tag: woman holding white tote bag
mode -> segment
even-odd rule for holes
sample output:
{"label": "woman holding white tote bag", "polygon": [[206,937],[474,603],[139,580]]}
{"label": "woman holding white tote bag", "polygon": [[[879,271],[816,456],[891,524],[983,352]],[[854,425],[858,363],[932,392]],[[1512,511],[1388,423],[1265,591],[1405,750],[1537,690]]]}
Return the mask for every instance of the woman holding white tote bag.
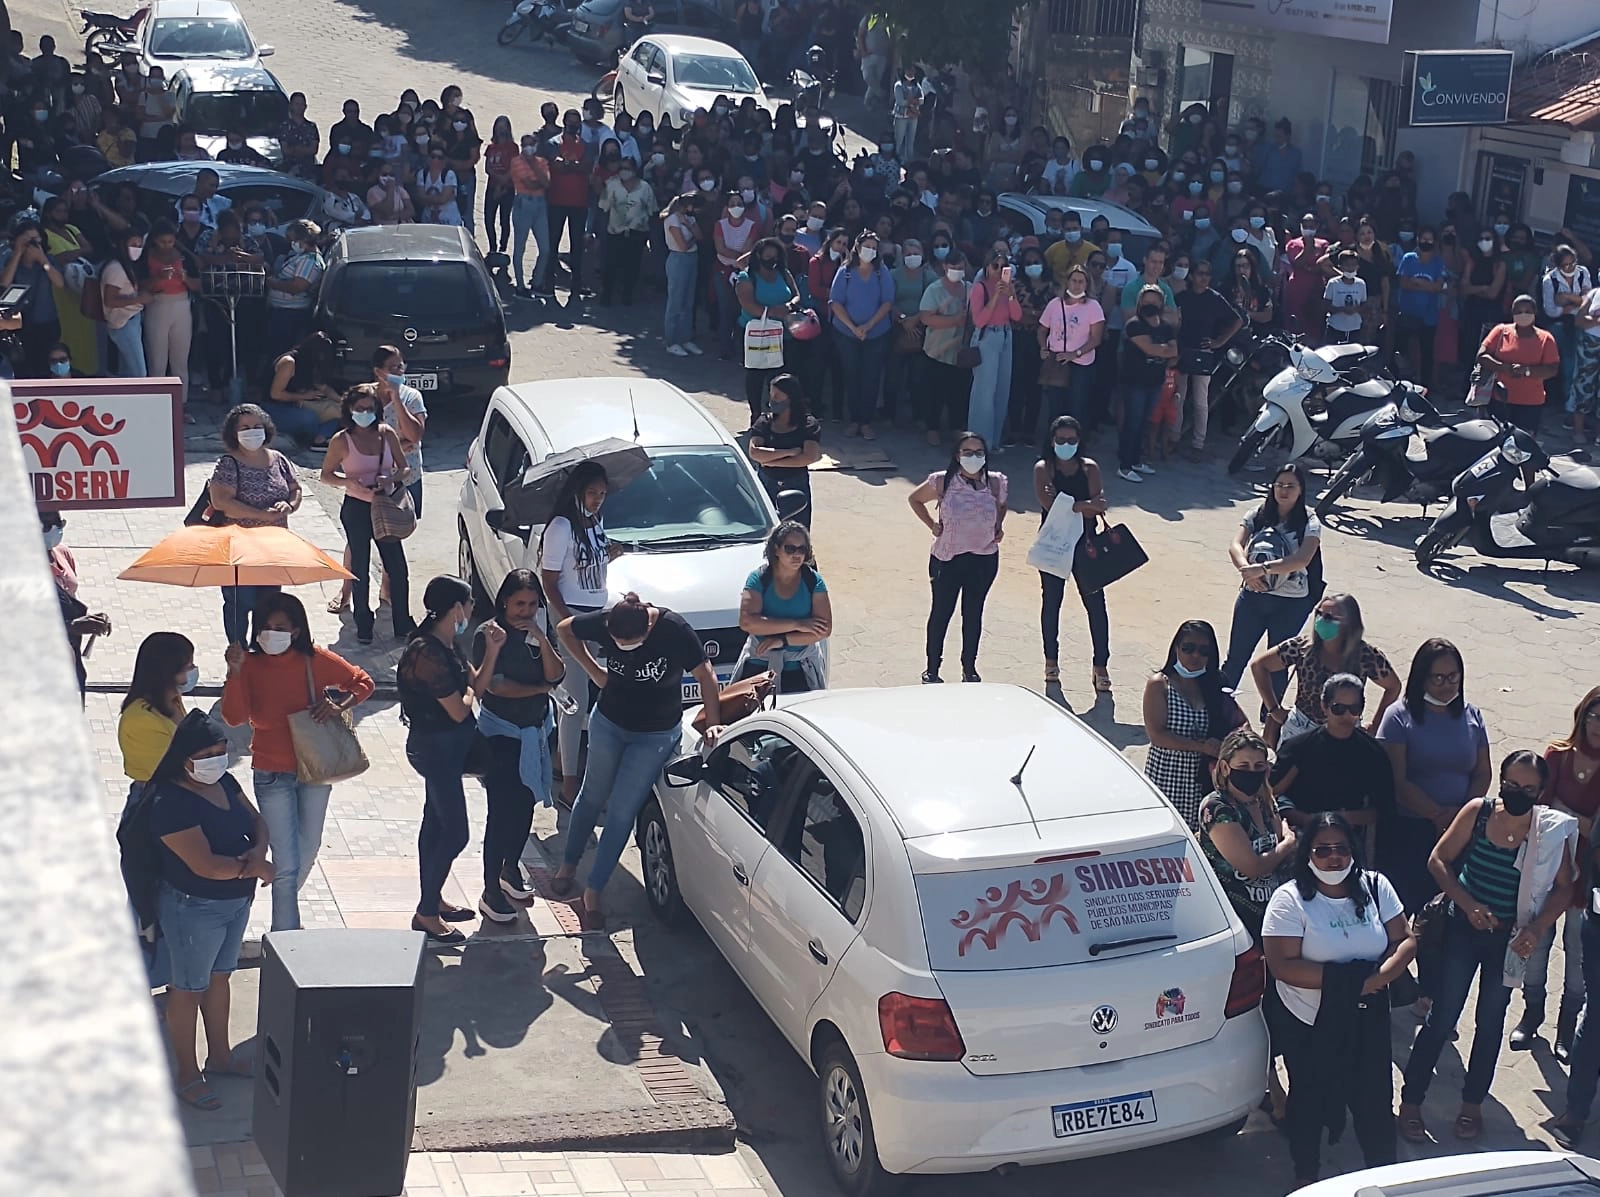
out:
{"label": "woman holding white tote bag", "polygon": [[[1082,431],[1078,419],[1062,415],[1051,422],[1034,469],[1034,489],[1044,515],[1040,536],[1027,562],[1040,571],[1042,594],[1040,623],[1043,643],[1046,684],[1059,684],[1059,621],[1067,577],[1086,524],[1105,514],[1107,506],[1099,463],[1080,454]],[[1108,692],[1113,688],[1107,669],[1109,658],[1109,623],[1103,590],[1086,591],[1079,581],[1079,595],[1087,614],[1093,650],[1092,686],[1096,692]],[[1056,500],[1064,497],[1072,501],[1062,512],[1055,511]],[[1071,521],[1062,520],[1070,512]]]}

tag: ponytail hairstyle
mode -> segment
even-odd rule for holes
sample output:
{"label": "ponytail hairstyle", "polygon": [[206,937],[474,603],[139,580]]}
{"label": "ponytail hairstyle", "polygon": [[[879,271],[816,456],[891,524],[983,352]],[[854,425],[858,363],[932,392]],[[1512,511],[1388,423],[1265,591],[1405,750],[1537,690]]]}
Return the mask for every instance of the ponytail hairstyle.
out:
{"label": "ponytail hairstyle", "polygon": [[452,575],[439,575],[431,579],[426,586],[423,598],[425,610],[425,617],[412,633],[411,638],[416,639],[432,633],[447,611],[459,604],[472,601],[472,589],[466,581]]}

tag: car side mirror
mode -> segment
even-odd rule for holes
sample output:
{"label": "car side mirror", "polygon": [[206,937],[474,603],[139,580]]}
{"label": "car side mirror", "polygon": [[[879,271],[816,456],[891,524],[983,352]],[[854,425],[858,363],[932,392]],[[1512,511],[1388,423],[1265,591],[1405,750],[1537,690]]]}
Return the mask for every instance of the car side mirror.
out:
{"label": "car side mirror", "polygon": [[505,509],[491,509],[485,512],[484,519],[486,524],[490,529],[498,534],[511,534],[517,536],[526,542],[531,538],[531,527],[515,525],[507,521]]}
{"label": "car side mirror", "polygon": [[706,760],[698,755],[687,755],[668,764],[663,772],[670,788],[683,788],[697,784],[707,775]]}
{"label": "car side mirror", "polygon": [[647,82],[653,86],[665,86],[666,82],[666,78],[664,74],[660,73],[652,73],[647,75]]}
{"label": "car side mirror", "polygon": [[784,490],[779,493],[776,499],[775,506],[781,520],[798,519],[809,507],[811,499],[803,492],[795,490]]}
{"label": "car side mirror", "polygon": [[275,54],[275,47],[269,44],[257,45],[257,53],[259,57],[266,57]]}

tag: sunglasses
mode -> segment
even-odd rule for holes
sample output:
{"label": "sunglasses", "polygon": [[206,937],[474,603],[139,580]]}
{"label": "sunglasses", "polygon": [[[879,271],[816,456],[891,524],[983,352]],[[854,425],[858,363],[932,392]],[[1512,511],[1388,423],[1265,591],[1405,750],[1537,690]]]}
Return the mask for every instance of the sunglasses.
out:
{"label": "sunglasses", "polygon": [[1188,655],[1203,654],[1210,657],[1210,646],[1202,642],[1181,642],[1178,648],[1179,654]]}
{"label": "sunglasses", "polygon": [[1075,445],[1080,443],[1078,437],[1069,437],[1065,439],[1055,439],[1053,443],[1060,445]]}
{"label": "sunglasses", "polygon": [[804,557],[809,552],[809,546],[805,544],[785,543],[780,546],[781,551],[787,555]]}
{"label": "sunglasses", "polygon": [[1327,709],[1330,714],[1342,716],[1347,715],[1353,715],[1358,716],[1362,714],[1364,707],[1364,699],[1353,703],[1347,703],[1331,702],[1327,704]]}
{"label": "sunglasses", "polygon": [[1351,858],[1352,852],[1349,844],[1320,844],[1313,847],[1311,851],[1312,856],[1320,860],[1332,858],[1347,859]]}

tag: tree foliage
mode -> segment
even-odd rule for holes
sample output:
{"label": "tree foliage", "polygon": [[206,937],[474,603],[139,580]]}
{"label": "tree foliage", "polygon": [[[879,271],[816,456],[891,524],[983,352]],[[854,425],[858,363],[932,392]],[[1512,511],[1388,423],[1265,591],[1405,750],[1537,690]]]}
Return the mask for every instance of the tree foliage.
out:
{"label": "tree foliage", "polygon": [[887,20],[902,59],[934,66],[958,65],[977,75],[994,77],[1003,72],[1009,54],[1011,26],[1017,11],[1035,0],[869,0],[869,12]]}

